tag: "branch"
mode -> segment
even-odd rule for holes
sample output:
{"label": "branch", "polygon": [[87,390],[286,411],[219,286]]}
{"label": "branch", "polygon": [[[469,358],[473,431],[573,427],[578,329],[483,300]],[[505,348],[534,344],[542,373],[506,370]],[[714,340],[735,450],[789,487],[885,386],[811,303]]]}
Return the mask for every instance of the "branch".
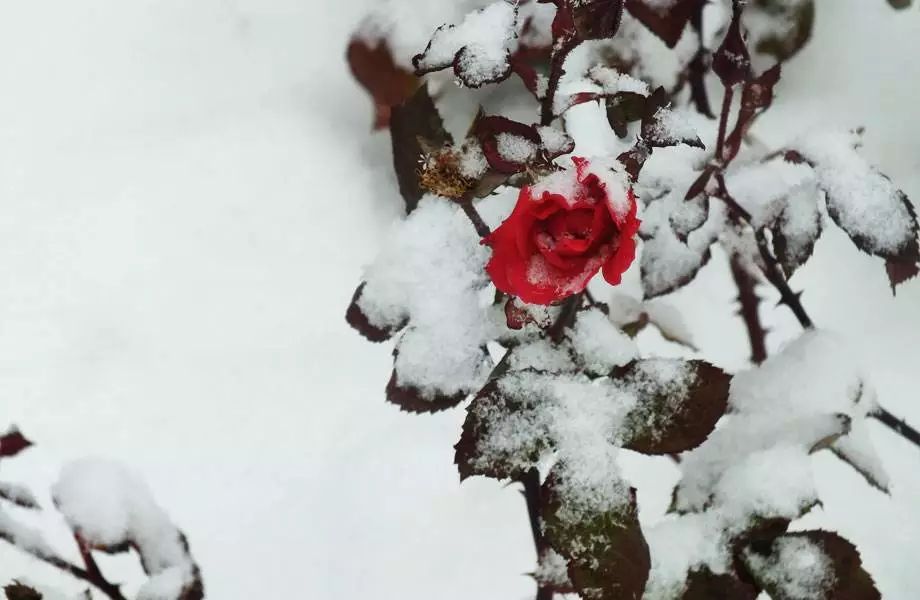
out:
{"label": "branch", "polygon": [[738,313],[742,318],[747,330],[751,348],[751,361],[758,365],[767,359],[767,353],[765,339],[767,332],[760,321],[759,312],[759,304],[761,299],[756,292],[756,280],[748,271],[737,253],[730,258],[730,265],[733,278],[738,290],[738,299],[740,306]]}
{"label": "branch", "polygon": [[906,421],[895,416],[883,407],[879,407],[869,415],[879,421],[887,427],[908,441],[919,447],[920,447],[920,432],[909,425]]}

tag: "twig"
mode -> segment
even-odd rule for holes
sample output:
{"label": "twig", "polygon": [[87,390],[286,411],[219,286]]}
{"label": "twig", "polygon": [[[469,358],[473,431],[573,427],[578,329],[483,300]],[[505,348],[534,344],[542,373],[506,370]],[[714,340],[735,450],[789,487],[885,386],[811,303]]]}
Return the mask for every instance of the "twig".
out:
{"label": "twig", "polygon": [[464,212],[470,220],[476,230],[477,234],[482,238],[486,237],[491,233],[490,229],[476,209],[471,199],[469,199],[460,203]]}
{"label": "twig", "polygon": [[564,73],[564,63],[567,57],[574,48],[578,46],[579,41],[575,38],[560,39],[553,51],[551,60],[546,92],[541,102],[541,125],[546,126],[551,125],[555,117],[554,109],[555,99],[561,78]]}
{"label": "twig", "polygon": [[920,447],[920,432],[909,425],[906,421],[895,416],[883,407],[879,407],[869,415],[879,421],[887,427],[908,441],[919,447]]}

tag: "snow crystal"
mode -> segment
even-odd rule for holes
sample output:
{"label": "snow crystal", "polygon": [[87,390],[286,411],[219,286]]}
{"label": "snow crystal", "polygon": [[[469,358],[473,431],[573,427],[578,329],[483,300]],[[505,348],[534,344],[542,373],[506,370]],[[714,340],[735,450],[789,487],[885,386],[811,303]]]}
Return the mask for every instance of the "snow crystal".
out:
{"label": "snow crystal", "polygon": [[151,575],[151,595],[138,594],[139,600],[171,600],[178,597],[184,587],[192,583],[197,569],[188,554],[182,535],[161,508],[155,503],[147,486],[119,464],[101,460],[84,459],[66,465],[53,489],[53,497],[56,505],[72,529],[92,545],[115,546],[130,542],[137,548],[146,572]]}
{"label": "snow crystal", "polygon": [[508,71],[509,56],[517,47],[515,28],[517,13],[516,3],[498,1],[480,10],[469,13],[459,25],[443,26],[436,31],[424,53],[416,57],[416,66],[419,70],[428,71],[444,68],[457,61],[457,73],[463,82],[474,87],[499,79]]}
{"label": "snow crystal", "polygon": [[793,600],[824,600],[836,580],[832,567],[832,562],[819,544],[801,536],[778,538],[773,545],[773,551],[769,556],[764,556],[752,550],[745,551],[744,556],[748,564],[761,580],[776,590],[781,597]]}
{"label": "snow crystal", "polygon": [[501,132],[496,135],[497,150],[500,156],[505,160],[514,163],[523,164],[532,161],[536,156],[539,149],[537,145],[532,141],[520,136],[505,132]]}
{"label": "snow crystal", "polygon": [[582,361],[587,371],[598,374],[606,374],[616,367],[626,365],[638,355],[638,348],[634,340],[613,325],[606,315],[598,309],[590,309],[579,312],[569,335],[574,350]]}
{"label": "snow crystal", "polygon": [[898,190],[891,181],[872,168],[855,150],[859,137],[854,133],[824,132],[803,137],[792,146],[814,164],[821,188],[825,190],[828,209],[832,216],[850,236],[866,242],[874,253],[895,254],[915,237],[909,212],[902,201]]}

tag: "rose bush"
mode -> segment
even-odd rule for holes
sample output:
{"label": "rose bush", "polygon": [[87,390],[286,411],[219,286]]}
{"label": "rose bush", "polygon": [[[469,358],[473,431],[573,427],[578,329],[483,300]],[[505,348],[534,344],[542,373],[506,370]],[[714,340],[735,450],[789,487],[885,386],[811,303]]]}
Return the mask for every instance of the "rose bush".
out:
{"label": "rose bush", "polygon": [[624,176],[604,168],[599,168],[583,158],[574,157],[575,168],[557,172],[534,185],[522,188],[513,212],[484,242],[492,248],[493,254],[486,268],[493,282],[499,290],[533,304],[551,304],[584,290],[592,277],[601,269],[608,284],[617,285],[635,257],[635,236],[639,227],[635,197]]}

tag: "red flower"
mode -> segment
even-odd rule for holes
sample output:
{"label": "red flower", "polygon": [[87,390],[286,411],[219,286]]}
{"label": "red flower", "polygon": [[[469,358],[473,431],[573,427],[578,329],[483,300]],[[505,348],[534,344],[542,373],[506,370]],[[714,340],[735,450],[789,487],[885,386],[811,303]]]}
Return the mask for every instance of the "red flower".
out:
{"label": "red flower", "polygon": [[604,180],[594,172],[586,159],[575,157],[575,169],[553,174],[537,184],[522,189],[512,214],[491,234],[482,241],[494,250],[486,269],[497,289],[533,304],[550,304],[584,290],[592,277],[602,268],[605,280],[612,285],[617,285],[635,257],[635,235],[641,222],[636,218],[636,202],[632,190],[606,174],[611,172],[598,169]]}

